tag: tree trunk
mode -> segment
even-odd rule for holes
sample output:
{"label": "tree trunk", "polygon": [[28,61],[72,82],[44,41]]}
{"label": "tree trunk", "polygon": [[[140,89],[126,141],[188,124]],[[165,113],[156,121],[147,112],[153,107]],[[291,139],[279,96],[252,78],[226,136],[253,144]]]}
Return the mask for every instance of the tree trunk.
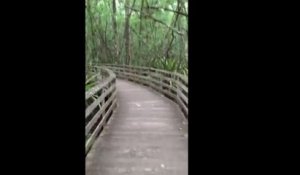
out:
{"label": "tree trunk", "polygon": [[93,23],[94,22],[92,17],[92,13],[90,3],[87,3],[87,9],[90,22],[88,23],[90,23],[91,33],[91,38],[93,45],[91,49],[92,60],[95,59],[95,58],[97,54],[96,52],[97,52],[96,48],[97,44],[95,38],[95,33]]}
{"label": "tree trunk", "polygon": [[115,1],[117,0],[112,0],[112,20],[113,30],[114,36],[113,34],[114,48],[115,52],[114,53],[114,60],[118,60],[119,56],[119,49],[118,38],[117,29],[116,14],[117,10],[116,12],[116,3]]}
{"label": "tree trunk", "polygon": [[[130,20],[129,9],[125,7],[125,29],[124,33],[125,45],[125,64],[127,64],[128,65],[130,61],[130,51],[129,47],[130,41],[129,20]],[[129,6],[129,0],[125,0],[125,5],[128,6]]]}
{"label": "tree trunk", "polygon": [[[144,14],[143,15],[143,10],[144,0],[142,0],[140,12],[140,22],[139,33],[140,37],[142,34],[142,26],[143,28],[142,23],[142,19],[144,18],[142,18]],[[141,46],[141,41],[139,39],[139,51]]]}
{"label": "tree trunk", "polygon": [[[172,47],[172,46],[174,39],[174,32],[172,29],[171,34],[171,39],[169,43],[169,45],[167,45],[167,47],[165,51],[164,56],[167,60],[168,59],[170,55],[169,53]],[[174,21],[173,25],[175,29],[176,25],[177,21],[178,21],[179,13],[177,13],[173,15],[176,15]],[[177,2],[177,11],[180,12],[181,8],[180,9],[180,4],[179,0]]]}
{"label": "tree trunk", "polygon": [[[129,0],[125,0],[125,29],[124,33],[125,45],[125,64],[129,65],[130,63],[131,58],[130,45],[130,19],[132,11],[129,11],[129,8],[128,8],[130,4]],[[134,1],[131,8],[133,8],[134,4],[135,4],[135,0]]]}

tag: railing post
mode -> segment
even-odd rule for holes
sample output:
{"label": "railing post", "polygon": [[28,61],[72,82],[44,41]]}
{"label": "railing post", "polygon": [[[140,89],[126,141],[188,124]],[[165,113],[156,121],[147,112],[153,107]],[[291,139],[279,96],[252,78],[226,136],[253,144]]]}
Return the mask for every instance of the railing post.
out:
{"label": "railing post", "polygon": [[147,74],[147,80],[146,80],[148,83],[148,85],[150,88],[152,83],[150,75],[151,73],[151,68],[147,68],[147,72],[146,70]]}
{"label": "railing post", "polygon": [[179,76],[175,75],[176,89],[176,100],[178,104],[179,102],[180,98],[179,100],[180,96],[179,98],[179,93],[178,93],[180,90],[180,85],[178,84],[179,78]]}
{"label": "railing post", "polygon": [[[173,99],[173,101],[177,103],[182,108],[187,112],[187,95],[188,91],[187,87],[188,87],[187,77],[176,72],[171,72],[157,69],[149,67],[137,66],[129,66],[124,64],[120,65],[115,65],[111,64],[106,66],[114,71],[116,75],[121,77],[119,78],[127,79],[144,85],[149,86],[162,94],[167,95],[167,97]],[[124,74],[126,73],[132,73],[130,74]],[[104,74],[101,76],[105,76]]]}
{"label": "railing post", "polygon": [[[95,141],[95,140],[101,132],[104,126],[109,119],[112,114],[111,111],[113,111],[116,106],[114,104],[116,96],[111,96],[115,94],[115,88],[111,86],[115,86],[115,75],[111,70],[104,68],[99,67],[101,68],[98,72],[97,70],[98,73],[102,72],[101,76],[107,76],[108,80],[103,80],[105,81],[101,82],[106,84],[99,84],[95,86],[87,92],[86,93],[86,117],[85,115],[86,121],[86,127],[85,125],[86,133],[85,131],[86,138],[86,142],[85,146],[86,150],[86,154],[87,154],[89,150]],[[98,97],[91,103],[87,102],[95,97],[92,96],[96,94]],[[99,107],[99,109],[96,108]]]}
{"label": "railing post", "polygon": [[163,93],[163,77],[162,79],[163,74],[162,73],[158,73],[159,75],[160,88]]}

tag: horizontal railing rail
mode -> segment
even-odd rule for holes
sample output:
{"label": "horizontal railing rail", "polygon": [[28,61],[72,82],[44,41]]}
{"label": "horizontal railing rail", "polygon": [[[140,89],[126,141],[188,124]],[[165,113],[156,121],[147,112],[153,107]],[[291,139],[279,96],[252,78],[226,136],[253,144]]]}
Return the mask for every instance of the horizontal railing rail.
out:
{"label": "horizontal railing rail", "polygon": [[86,144],[85,146],[86,150],[86,154],[88,153],[91,147],[94,143],[96,139],[103,129],[104,126],[107,122],[111,116],[113,112],[116,107],[116,76],[113,71],[103,67],[98,67],[99,72],[102,76],[102,81],[87,91],[85,95],[86,104],[85,125],[85,130]]}
{"label": "horizontal railing rail", "polygon": [[163,70],[146,67],[135,66],[121,65],[106,64],[105,67],[106,67],[114,72],[118,78],[126,79],[134,82],[148,86],[155,90],[164,95],[179,105],[180,108],[184,114],[185,117],[188,118],[188,77],[181,74],[175,72],[171,72]]}

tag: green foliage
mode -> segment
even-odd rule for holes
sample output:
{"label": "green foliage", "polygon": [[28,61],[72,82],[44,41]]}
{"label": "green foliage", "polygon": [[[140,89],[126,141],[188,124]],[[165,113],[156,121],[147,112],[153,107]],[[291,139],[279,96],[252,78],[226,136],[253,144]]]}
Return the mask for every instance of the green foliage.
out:
{"label": "green foliage", "polygon": [[85,90],[87,91],[91,88],[97,84],[94,82],[91,83],[89,83],[85,85]]}
{"label": "green foliage", "polygon": [[[99,65],[102,63],[125,64],[125,39],[124,35],[125,21],[125,8],[130,8],[131,14],[129,25],[130,25],[130,65],[147,66],[170,71],[174,71],[185,74],[188,74],[187,59],[187,16],[175,13],[178,11],[183,14],[187,13],[187,0],[135,0],[135,4],[133,5],[134,0],[129,0],[130,7],[125,7],[125,0],[115,0],[116,4],[116,10],[115,17],[113,11],[113,0],[86,0],[86,67],[93,65]],[[115,34],[113,22],[114,18],[116,22],[116,32]],[[92,74],[90,70],[87,67],[87,74]],[[151,8],[147,8],[148,4]]]}
{"label": "green foliage", "polygon": [[180,64],[178,60],[174,59],[164,59],[160,58],[162,59],[152,59],[150,63],[147,66],[159,69],[168,70],[166,71],[176,72],[187,75],[188,74],[188,70],[187,65],[182,63]]}

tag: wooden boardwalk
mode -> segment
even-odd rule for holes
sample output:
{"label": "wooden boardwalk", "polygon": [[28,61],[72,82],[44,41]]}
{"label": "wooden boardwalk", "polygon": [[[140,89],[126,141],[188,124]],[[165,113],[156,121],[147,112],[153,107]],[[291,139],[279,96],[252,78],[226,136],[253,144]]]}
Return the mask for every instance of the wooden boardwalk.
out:
{"label": "wooden boardwalk", "polygon": [[188,126],[187,121],[183,116],[179,108],[175,103],[151,89],[147,87],[127,81],[118,79],[117,82],[117,92],[118,106],[115,112],[99,137],[91,149],[86,158],[86,175],[116,175],[120,174],[125,175],[188,175],[188,137],[187,133]]}

